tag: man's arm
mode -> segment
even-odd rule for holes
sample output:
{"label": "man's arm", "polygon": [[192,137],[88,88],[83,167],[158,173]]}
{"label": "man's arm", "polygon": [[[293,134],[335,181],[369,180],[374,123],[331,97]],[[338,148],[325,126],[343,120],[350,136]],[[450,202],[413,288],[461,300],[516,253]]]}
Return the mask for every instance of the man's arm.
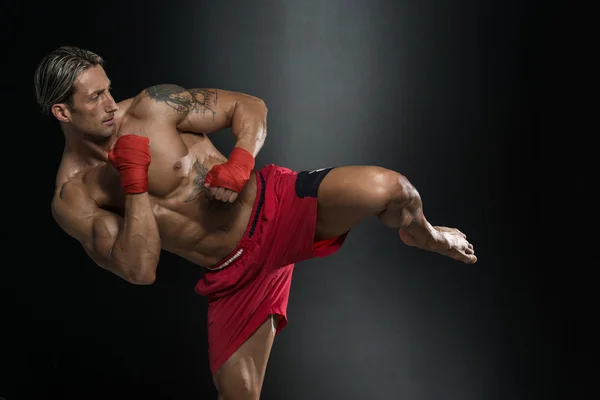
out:
{"label": "man's arm", "polygon": [[236,147],[240,147],[246,150],[255,158],[265,142],[267,131],[267,108],[263,100],[253,96],[241,93],[212,88],[200,88],[186,89],[176,85],[157,85],[146,89],[144,94],[157,102],[166,104],[179,115],[177,128],[181,131],[199,133],[211,133],[230,127],[236,141]]}
{"label": "man's arm", "polygon": [[133,284],[148,285],[154,282],[161,249],[158,227],[152,211],[148,193],[126,195],[124,218],[99,208],[94,201],[87,196],[83,187],[76,184],[66,183],[58,196],[53,200],[52,211],[55,219],[62,229],[81,243],[89,256],[96,264]]}
{"label": "man's arm", "polygon": [[188,112],[185,118],[179,125],[180,129],[194,132],[209,133],[230,127],[235,138],[237,147],[243,148],[256,157],[264,144],[267,134],[267,116],[268,110],[264,101],[259,98],[246,94],[218,89],[188,89],[193,98],[194,106]]}
{"label": "man's arm", "polygon": [[[255,158],[262,147],[266,138],[267,126],[267,107],[261,99],[250,95],[217,89],[185,89],[176,85],[157,85],[145,89],[142,93],[140,104],[148,105],[143,110],[154,115],[160,111],[164,115],[165,109],[170,109],[169,118],[175,121],[177,128],[182,132],[209,133],[231,127],[236,143],[225,163],[214,165],[205,177],[204,185],[216,200],[233,203],[244,188],[248,181],[255,165]],[[154,106],[160,106],[160,110]]]}

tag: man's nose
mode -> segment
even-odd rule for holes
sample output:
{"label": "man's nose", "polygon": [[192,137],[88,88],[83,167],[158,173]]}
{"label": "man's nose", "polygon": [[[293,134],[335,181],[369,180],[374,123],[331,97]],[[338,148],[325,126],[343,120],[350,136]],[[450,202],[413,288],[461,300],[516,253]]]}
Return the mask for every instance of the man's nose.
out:
{"label": "man's nose", "polygon": [[110,113],[117,111],[119,108],[118,104],[115,101],[113,97],[109,94],[107,96],[107,100],[106,111]]}

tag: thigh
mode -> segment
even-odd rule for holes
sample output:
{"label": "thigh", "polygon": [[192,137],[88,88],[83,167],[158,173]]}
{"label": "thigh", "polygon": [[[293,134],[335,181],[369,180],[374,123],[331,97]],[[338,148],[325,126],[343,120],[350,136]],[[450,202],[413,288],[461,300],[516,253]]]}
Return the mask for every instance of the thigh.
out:
{"label": "thigh", "polygon": [[318,190],[317,224],[315,234],[315,240],[320,240],[338,237],[350,230],[363,220],[369,217],[378,215],[386,209],[391,200],[391,193],[394,188],[394,183],[398,181],[399,173],[377,166],[346,166],[332,169],[321,183]]}
{"label": "thigh", "polygon": [[260,393],[264,379],[267,364],[273,343],[279,319],[279,315],[270,315],[267,319],[242,345],[223,365],[215,374],[213,378],[219,394],[219,399],[225,400],[232,399],[239,399],[250,400],[259,399]]}

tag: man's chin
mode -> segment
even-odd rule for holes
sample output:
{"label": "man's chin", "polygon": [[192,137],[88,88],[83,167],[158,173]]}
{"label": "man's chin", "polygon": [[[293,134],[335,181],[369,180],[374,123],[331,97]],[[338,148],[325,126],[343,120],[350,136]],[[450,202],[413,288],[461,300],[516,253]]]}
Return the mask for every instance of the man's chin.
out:
{"label": "man's chin", "polygon": [[112,125],[110,126],[103,126],[99,133],[102,134],[100,135],[107,138],[115,134],[117,130],[116,127],[116,125]]}
{"label": "man's chin", "polygon": [[112,126],[114,127],[103,127],[92,132],[88,132],[88,133],[84,135],[90,140],[95,141],[102,141],[109,138],[115,134],[116,132],[116,127]]}

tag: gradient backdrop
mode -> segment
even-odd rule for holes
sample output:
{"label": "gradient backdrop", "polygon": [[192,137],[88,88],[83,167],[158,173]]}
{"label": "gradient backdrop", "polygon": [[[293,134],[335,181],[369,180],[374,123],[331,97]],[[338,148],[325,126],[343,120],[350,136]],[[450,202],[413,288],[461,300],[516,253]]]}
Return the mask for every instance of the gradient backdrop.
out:
{"label": "gradient backdrop", "polygon": [[[64,139],[56,123],[37,112],[32,81],[35,64],[43,54],[65,43],[85,47],[102,55],[118,101],[134,95],[151,84],[174,83],[188,87],[213,87],[249,93],[264,99],[269,107],[268,138],[256,165],[274,163],[298,170],[331,166],[375,164],[402,172],[422,194],[426,215],[433,224],[459,227],[474,244],[480,263],[470,266],[401,245],[397,235],[374,219],[355,228],[339,254],[297,265],[289,308],[290,323],[275,342],[263,389],[263,399],[305,400],[309,399],[512,400],[546,399],[557,392],[562,365],[555,360],[561,350],[552,342],[563,334],[548,284],[553,277],[536,269],[537,190],[534,173],[537,155],[537,62],[544,40],[540,22],[544,10],[524,1],[358,0],[236,1],[24,3],[3,5],[2,26],[5,54],[4,96],[5,126],[17,124],[5,134],[3,203],[6,211],[1,229],[4,254],[0,275],[4,321],[0,351],[0,398],[13,399],[216,399],[206,353],[206,301],[192,291],[201,269],[164,252],[154,286],[135,287],[93,265],[81,248],[52,222],[49,205]],[[226,155],[234,143],[230,131],[211,135],[218,148]]]}

